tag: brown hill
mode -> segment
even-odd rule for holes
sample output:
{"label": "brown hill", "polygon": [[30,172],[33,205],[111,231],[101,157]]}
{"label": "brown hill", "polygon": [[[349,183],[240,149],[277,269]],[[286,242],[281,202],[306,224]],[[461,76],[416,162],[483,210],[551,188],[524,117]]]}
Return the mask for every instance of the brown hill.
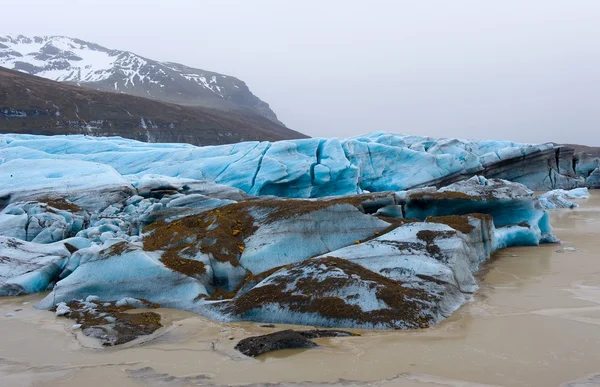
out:
{"label": "brown hill", "polygon": [[240,110],[225,111],[199,107],[182,106],[124,94],[95,90],[53,81],[0,67],[0,133],[24,133],[49,135],[64,134],[86,134],[96,136],[117,136],[149,142],[183,142],[198,145],[213,145],[255,140],[266,141],[303,138],[309,137],[261,116]]}
{"label": "brown hill", "polygon": [[6,35],[0,37],[0,66],[57,81],[95,89],[128,94],[170,103],[224,110],[244,110],[281,124],[268,104],[253,94],[244,81],[233,76],[191,67],[176,63],[153,60],[128,51],[122,51],[103,47],[95,43],[63,36],[40,36]]}

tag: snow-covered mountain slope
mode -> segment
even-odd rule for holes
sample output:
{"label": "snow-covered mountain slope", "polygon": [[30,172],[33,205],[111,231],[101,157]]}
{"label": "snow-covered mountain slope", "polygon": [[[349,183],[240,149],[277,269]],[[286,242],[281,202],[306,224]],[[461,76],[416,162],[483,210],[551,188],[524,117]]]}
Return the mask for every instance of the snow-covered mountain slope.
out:
{"label": "snow-covered mountain slope", "polygon": [[306,136],[285,127],[264,117],[245,110],[236,110],[224,111],[197,106],[183,106],[130,95],[84,88],[69,84],[61,83],[0,67],[0,133],[57,134],[84,134],[92,136],[118,136],[150,142],[182,142],[198,145],[217,145],[252,140],[276,140],[302,138]]}
{"label": "snow-covered mountain slope", "polygon": [[253,94],[245,83],[237,78],[173,63],[152,60],[127,51],[112,50],[93,43],[61,36],[36,36],[32,37],[7,35],[0,37],[0,66],[24,72],[60,82],[68,82],[96,89],[120,92],[180,104],[199,106],[229,110],[234,109],[246,109],[280,124],[275,114],[268,105]]}

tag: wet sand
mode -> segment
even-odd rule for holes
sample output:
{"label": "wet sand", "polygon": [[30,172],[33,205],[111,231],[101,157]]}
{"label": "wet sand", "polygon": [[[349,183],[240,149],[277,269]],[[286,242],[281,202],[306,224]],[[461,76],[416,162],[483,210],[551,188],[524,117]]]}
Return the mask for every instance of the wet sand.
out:
{"label": "wet sand", "polygon": [[[552,219],[555,233],[562,241],[562,245],[504,249],[496,254],[479,275],[481,289],[471,301],[440,325],[424,331],[360,331],[361,337],[315,339],[322,346],[316,349],[279,351],[254,359],[245,358],[232,349],[236,342],[248,336],[273,332],[254,323],[222,324],[182,311],[159,309],[166,326],[151,337],[117,348],[105,348],[71,330],[73,322],[32,308],[41,295],[0,299],[0,386],[175,386],[278,383],[282,385],[331,385],[343,378],[345,386],[373,385],[378,386],[561,386],[600,386],[600,361],[600,192],[593,192],[590,200],[582,200],[580,209],[552,211]],[[277,330],[288,326],[278,325]]]}

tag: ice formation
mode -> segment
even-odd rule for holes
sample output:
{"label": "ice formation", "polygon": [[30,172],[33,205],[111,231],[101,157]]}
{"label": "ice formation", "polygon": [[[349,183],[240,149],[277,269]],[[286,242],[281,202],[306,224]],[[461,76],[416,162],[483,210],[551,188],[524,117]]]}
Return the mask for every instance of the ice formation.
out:
{"label": "ice formation", "polygon": [[[494,250],[510,246],[556,242],[544,206],[561,200],[553,197],[583,197],[587,191],[557,192],[538,198],[523,184],[475,175],[498,163],[554,152],[553,147],[482,141],[442,140],[379,133],[343,141],[315,139],[199,148],[182,144],[147,144],[119,138],[53,137],[17,135],[0,135],[0,207],[0,295],[17,295],[48,290],[52,291],[37,307],[50,308],[94,295],[107,302],[130,306],[141,300],[164,306],[194,311],[221,320],[252,320],[347,327],[407,329],[431,326],[451,314],[471,297],[478,287],[473,275]],[[574,175],[558,175],[545,171],[547,180],[523,170],[522,178],[533,184],[581,183]],[[557,168],[566,164],[552,156]]]}
{"label": "ice formation", "polygon": [[[395,191],[427,186],[442,186],[476,175],[509,180],[522,183],[532,189],[575,188],[586,184],[585,178],[576,175],[572,163],[562,162],[560,149],[548,144],[535,145],[500,141],[471,141],[456,139],[437,139],[377,132],[344,140],[319,138],[273,142],[247,142],[220,146],[198,147],[185,144],[152,144],[117,138],[98,138],[82,136],[66,136],[0,135],[0,161],[17,163],[3,168],[0,172],[3,181],[19,178],[19,171],[29,171],[32,162],[46,170],[60,169],[62,165],[72,165],[73,173],[58,178],[70,183],[67,189],[75,190],[91,182],[96,176],[98,185],[107,179],[118,185],[114,170],[130,181],[152,174],[175,178],[209,181],[238,188],[252,195],[272,195],[286,197],[311,198],[391,190]],[[34,181],[41,189],[55,177],[41,170]],[[1,191],[5,195],[22,182],[16,181]],[[70,177],[81,173],[82,181],[76,182]],[[74,160],[91,163],[97,165],[74,163]]]}
{"label": "ice formation", "polygon": [[14,238],[0,236],[0,296],[13,296],[38,292],[49,290],[50,285],[58,279],[61,272],[68,262],[71,255],[69,247],[76,248],[90,246],[90,242],[82,238],[73,238],[50,244],[43,244],[28,242]]}
{"label": "ice formation", "polygon": [[577,203],[570,201],[576,199],[585,199],[589,198],[589,192],[587,188],[579,188],[571,190],[565,190],[559,189],[550,191],[538,196],[540,203],[543,207],[547,209],[568,208],[575,208],[579,206]]}
{"label": "ice formation", "polygon": [[[212,305],[221,313],[234,319],[326,326],[386,329],[411,329],[433,325],[445,318],[466,302],[478,288],[474,274],[491,253],[501,248],[518,245],[535,245],[557,241],[552,232],[547,215],[533,196],[533,192],[520,185],[498,180],[488,180],[481,177],[475,177],[469,180],[451,185],[442,189],[424,189],[396,193],[396,201],[410,220],[397,219],[389,231],[380,236],[335,250],[312,259],[283,267],[264,279],[246,292],[242,291],[231,302]],[[384,207],[385,202],[380,199],[379,204]]]}

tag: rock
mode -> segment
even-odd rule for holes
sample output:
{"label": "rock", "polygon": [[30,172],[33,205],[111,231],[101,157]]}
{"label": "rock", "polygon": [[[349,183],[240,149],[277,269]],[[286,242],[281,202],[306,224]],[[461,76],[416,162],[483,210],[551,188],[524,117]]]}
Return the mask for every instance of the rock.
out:
{"label": "rock", "polygon": [[[151,334],[163,326],[160,323],[160,315],[153,312],[133,313],[124,313],[134,308],[130,306],[118,306],[95,299],[92,301],[72,301],[67,304],[63,303],[58,304],[56,310],[57,316],[64,316],[77,321],[72,327],[73,330],[80,330],[87,336],[98,339],[105,346],[111,346],[123,344],[133,340],[141,336]],[[144,307],[155,307],[155,305],[146,302]]]}
{"label": "rock", "polygon": [[266,335],[247,338],[240,341],[234,348],[243,354],[250,357],[255,357],[267,352],[284,349],[303,348],[308,348],[317,347],[317,344],[295,331],[291,330],[285,330]]}
{"label": "rock", "polygon": [[302,331],[298,331],[303,337],[310,339],[326,337],[340,337],[361,336],[358,334],[346,331],[339,330],[335,330],[313,329],[315,330]]}
{"label": "rock", "polygon": [[310,348],[319,346],[309,339],[324,337],[338,337],[355,336],[356,334],[344,331],[330,330],[317,330],[303,331],[285,330],[265,335],[252,337],[241,340],[234,348],[247,356],[255,357],[267,352],[283,349],[304,348]]}

